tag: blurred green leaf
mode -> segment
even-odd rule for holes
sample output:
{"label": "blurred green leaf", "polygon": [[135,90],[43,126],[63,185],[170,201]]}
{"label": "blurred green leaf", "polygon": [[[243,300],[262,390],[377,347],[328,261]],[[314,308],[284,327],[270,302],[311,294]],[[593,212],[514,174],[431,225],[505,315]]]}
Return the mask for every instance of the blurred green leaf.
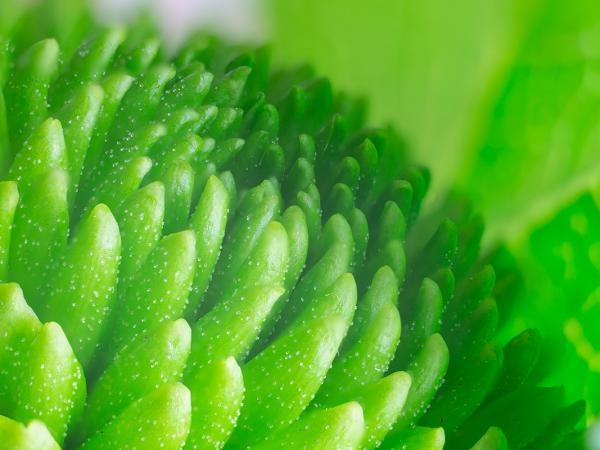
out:
{"label": "blurred green leaf", "polygon": [[522,45],[492,110],[490,118],[481,138],[467,154],[459,183],[483,212],[489,225],[487,239],[492,240],[498,237],[514,237],[525,232],[528,225],[551,213],[571,198],[600,179],[600,159],[597,154],[600,140],[600,3],[583,0],[570,1],[549,0],[538,11],[537,18]]}
{"label": "blurred green leaf", "polygon": [[448,2],[441,0],[406,1],[376,0],[366,2],[355,0],[271,0],[273,7],[274,46],[275,60],[288,65],[305,61],[314,64],[318,71],[332,78],[340,88],[369,98],[372,123],[389,121],[398,126],[404,138],[408,140],[417,159],[431,167],[434,174],[434,188],[441,190],[451,182],[460,168],[472,138],[485,122],[491,99],[501,85],[532,19],[538,0],[486,2],[471,0]]}
{"label": "blurred green leaf", "polygon": [[600,414],[600,330],[596,324],[600,315],[600,200],[587,192],[571,201],[557,213],[534,230],[521,251],[522,266],[526,269],[525,289],[515,325],[535,325],[550,339],[547,345],[554,370],[552,381],[561,378],[570,382],[565,385],[570,399],[583,397],[588,399],[588,412],[592,415]]}

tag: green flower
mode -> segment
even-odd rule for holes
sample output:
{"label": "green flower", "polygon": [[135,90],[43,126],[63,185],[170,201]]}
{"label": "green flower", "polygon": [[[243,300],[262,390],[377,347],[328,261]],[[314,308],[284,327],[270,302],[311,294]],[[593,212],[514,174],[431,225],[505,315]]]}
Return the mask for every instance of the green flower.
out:
{"label": "green flower", "polygon": [[29,10],[4,1],[0,31],[0,171],[0,307],[0,436],[7,449],[195,449],[210,448],[371,449],[504,448],[565,449],[581,447],[584,402],[568,403],[562,387],[543,385],[551,360],[539,331],[527,329],[504,344],[498,333],[520,284],[514,262],[503,248],[479,258],[483,221],[464,197],[455,196],[434,215],[418,217],[431,179],[428,170],[408,164],[408,150],[393,129],[365,127],[363,103],[334,92],[330,83],[307,69],[270,70],[268,50],[232,46],[204,34],[193,36],[173,58],[165,56],[151,27],[142,22],[128,30],[93,25],[79,2],[50,1]]}

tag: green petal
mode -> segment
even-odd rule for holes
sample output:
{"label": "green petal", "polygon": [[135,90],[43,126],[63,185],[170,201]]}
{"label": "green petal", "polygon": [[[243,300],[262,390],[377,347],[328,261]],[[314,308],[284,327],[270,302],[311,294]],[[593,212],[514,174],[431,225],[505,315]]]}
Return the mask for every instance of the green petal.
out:
{"label": "green petal", "polygon": [[40,311],[46,299],[57,264],[66,247],[69,225],[67,196],[68,192],[68,176],[64,170],[54,169],[39,177],[33,185],[23,196],[17,208],[14,219],[14,227],[11,234],[11,246],[9,264],[11,278],[23,286],[29,303],[35,310]]}
{"label": "green petal", "polygon": [[305,215],[310,241],[310,245],[313,247],[320,237],[321,229],[321,210],[320,199],[317,194],[317,197],[312,196],[307,192],[313,184],[305,191],[298,192],[293,203],[301,208]]}
{"label": "green petal", "polygon": [[351,319],[333,315],[295,327],[272,343],[245,366],[243,370],[246,391],[246,395],[237,427],[233,433],[230,441],[233,446],[247,445],[258,441],[270,432],[274,432],[286,426],[299,417],[317,391],[327,372],[343,338],[347,331]]}
{"label": "green petal", "polygon": [[99,432],[90,438],[80,449],[85,450],[105,450],[124,449],[153,450],[158,448],[166,450],[179,450],[183,447],[190,429],[191,415],[190,391],[180,383],[174,383],[165,385],[133,403]]}
{"label": "green petal", "polygon": [[264,285],[283,286],[288,260],[288,237],[285,228],[278,222],[272,221],[265,228],[245,262],[229,281],[230,285],[224,288],[218,302],[226,302],[230,298],[244,292],[244,290]]}
{"label": "green petal", "polygon": [[64,136],[61,124],[58,120],[49,118],[34,130],[15,157],[8,174],[8,178],[18,182],[20,190],[23,194],[39,177],[51,169],[56,168],[67,169],[67,156]]}
{"label": "green petal", "polygon": [[354,195],[350,187],[344,184],[339,183],[334,185],[330,192],[324,198],[323,209],[326,217],[335,214],[340,214],[346,217],[349,216],[354,207]]}
{"label": "green petal", "polygon": [[443,428],[435,428],[417,427],[403,430],[392,434],[386,438],[381,448],[387,450],[403,450],[407,449],[414,450],[443,450],[445,441],[445,434]]}
{"label": "green petal", "polygon": [[457,431],[454,441],[457,448],[471,446],[489,427],[494,426],[501,428],[506,437],[510,448],[521,448],[532,442],[539,434],[543,432],[560,410],[564,397],[564,387],[537,387],[525,386],[520,389],[487,404],[479,410]]}
{"label": "green petal", "polygon": [[203,309],[207,310],[217,302],[231,285],[231,281],[240,270],[272,218],[279,212],[280,201],[276,187],[269,180],[264,182],[247,192],[236,212],[236,217],[225,238],[222,252],[214,272],[214,278],[211,284],[211,288],[207,296]]}
{"label": "green petal", "polygon": [[250,67],[241,66],[224,75],[222,79],[213,84],[212,88],[208,96],[207,101],[219,107],[227,106],[231,107],[237,105],[239,101],[246,83],[246,81],[251,71]]}
{"label": "green petal", "polygon": [[146,157],[142,156],[134,159],[126,164],[120,165],[116,165],[97,186],[93,195],[83,210],[83,215],[87,214],[88,211],[100,203],[104,203],[112,210],[117,210],[121,207],[125,200],[137,190],[145,177],[152,167],[152,161]]}
{"label": "green petal", "polygon": [[0,335],[0,408],[4,411],[10,410],[15,402],[13,384],[18,374],[23,370],[21,366],[27,362],[22,357],[42,325],[33,311],[26,303],[21,289],[17,283],[0,284],[0,327],[3,331]]}
{"label": "green petal", "polygon": [[352,230],[354,245],[353,267],[356,273],[360,271],[365,261],[369,238],[369,230],[368,221],[364,213],[359,208],[353,208],[351,212],[346,216]]}
{"label": "green petal", "polygon": [[55,107],[64,104],[70,96],[72,92],[87,83],[92,82],[100,81],[113,58],[118,48],[124,40],[127,32],[121,28],[108,28],[89,41],[84,43],[70,61],[69,66],[57,80],[53,85],[51,95],[51,104]]}
{"label": "green petal", "polygon": [[56,278],[48,295],[46,302],[40,310],[40,316],[43,321],[53,320],[59,322],[69,340],[78,359],[84,367],[88,366],[98,344],[113,302],[116,286],[121,247],[121,240],[117,223],[108,208],[104,205],[100,204],[80,223],[62,261],[57,268]]}
{"label": "green petal", "polygon": [[211,153],[211,160],[217,168],[222,168],[229,165],[230,161],[242,150],[245,144],[245,140],[238,138],[231,138],[221,142],[217,148]]}
{"label": "green petal", "polygon": [[348,348],[359,340],[363,330],[367,328],[378,314],[382,307],[387,303],[394,305],[398,304],[399,288],[398,280],[393,271],[389,266],[382,266],[375,274],[372,279],[369,287],[359,302],[354,323],[350,330],[344,344],[344,348]]}
{"label": "green petal", "polygon": [[562,448],[561,444],[578,426],[581,422],[587,406],[585,400],[580,400],[561,408],[547,424],[544,429],[540,431],[538,435],[526,448],[530,450],[536,449],[541,450],[547,448]]}
{"label": "green petal", "polygon": [[364,411],[365,429],[365,433],[362,441],[361,448],[366,449],[371,449],[378,446],[396,421],[405,403],[411,383],[410,375],[405,372],[396,372],[359,390],[356,394],[355,400],[360,403]]}
{"label": "green petal", "polygon": [[133,77],[123,73],[118,72],[107,75],[101,84],[104,95],[103,102],[96,119],[85,160],[83,179],[82,185],[87,186],[85,183],[92,170],[100,160],[104,146],[108,138],[108,131],[112,124],[118,109],[123,98],[133,82]]}
{"label": "green petal", "polygon": [[370,243],[369,252],[372,253],[379,249],[383,248],[387,242],[394,240],[402,240],[405,238],[406,228],[406,220],[401,210],[396,202],[388,201],[385,204],[377,221],[375,229],[373,233],[373,239]]}
{"label": "green petal", "polygon": [[183,229],[187,223],[189,218],[194,186],[194,171],[188,162],[184,161],[175,161],[166,171],[161,180],[165,189],[165,206],[164,233],[167,234]]}
{"label": "green petal", "polygon": [[392,358],[400,338],[400,317],[395,305],[386,302],[378,311],[376,316],[372,320],[368,327],[364,328],[359,340],[351,347],[346,349],[334,363],[315,401],[317,403],[322,402],[329,405],[341,397],[345,397],[348,393],[379,379],[387,369],[388,365]]}
{"label": "green petal", "polygon": [[492,295],[496,280],[495,272],[492,266],[487,265],[478,272],[468,277],[457,287],[455,295],[451,302],[447,306],[444,316],[444,329],[446,330],[468,319],[469,315],[473,313],[485,299]]}
{"label": "green petal", "polygon": [[504,355],[504,361],[500,375],[493,392],[490,395],[490,399],[495,399],[511,392],[521,386],[532,372],[539,359],[542,345],[542,337],[539,331],[535,329],[528,329],[513,338],[505,346],[503,351]]}
{"label": "green petal", "polygon": [[32,420],[27,426],[0,415],[0,441],[5,450],[60,450],[59,446],[55,441],[44,424],[37,420]]}
{"label": "green petal", "polygon": [[85,400],[85,382],[82,369],[75,356],[62,330],[58,324],[51,322],[42,326],[25,355],[22,370],[13,386],[13,392],[15,396],[15,406],[11,415],[17,419],[24,422],[34,419],[39,419],[43,421],[57,442],[62,443],[69,427],[82,411]]}
{"label": "green petal", "polygon": [[211,311],[198,320],[193,327],[194,335],[192,343],[192,351],[189,359],[187,372],[190,373],[212,361],[224,358],[230,355],[243,361],[251,347],[254,343],[265,319],[269,314],[274,304],[283,292],[282,288],[275,286],[261,286],[242,291],[215,306]]}
{"label": "green petal", "polygon": [[118,113],[113,124],[110,143],[114,144],[127,133],[137,129],[151,121],[160,104],[162,95],[166,85],[175,75],[175,71],[173,67],[165,64],[159,64],[150,68],[137,78],[123,99]]}
{"label": "green petal", "polygon": [[164,237],[153,250],[138,273],[117,300],[114,311],[110,337],[107,352],[113,354],[131,339],[164,321],[180,317],[184,310],[194,273],[195,258],[195,238],[193,232],[187,230]]}
{"label": "green petal", "polygon": [[488,344],[477,352],[466,355],[462,358],[457,357],[453,360],[443,387],[440,391],[423,419],[422,423],[429,426],[442,425],[448,431],[453,431],[478,408],[490,391],[498,375],[502,362],[502,351],[493,344]]}
{"label": "green petal", "polygon": [[39,126],[48,115],[47,98],[50,83],[58,68],[59,52],[58,43],[53,39],[48,39],[36,43],[17,59],[15,66],[5,88],[5,99],[7,107],[7,118],[10,135],[10,142],[14,151],[20,148],[24,142]]}
{"label": "green petal", "polygon": [[408,370],[412,380],[412,384],[404,407],[398,420],[394,426],[394,430],[402,430],[419,422],[444,379],[448,365],[449,358],[448,349],[442,337],[438,334],[434,334],[428,339],[417,357],[409,367]]}
{"label": "green petal", "polygon": [[317,410],[308,414],[289,427],[272,435],[262,443],[251,447],[254,450],[274,450],[284,448],[291,450],[299,450],[308,448],[321,449],[343,449],[352,450],[361,448],[361,443],[364,433],[364,421],[361,406],[356,402],[351,402],[336,407],[322,410]]}
{"label": "green petal", "polygon": [[477,443],[470,450],[508,450],[508,444],[506,438],[503,433],[501,429],[496,427],[490,427]]}
{"label": "green petal", "polygon": [[190,351],[191,331],[188,325],[182,318],[176,321],[166,321],[150,332],[133,340],[120,352],[91,389],[83,419],[78,428],[77,440],[82,440],[90,436],[103,427],[113,418],[121,414],[130,404],[150,393],[160,385],[176,381],[180,378]]}
{"label": "green petal", "polygon": [[[174,164],[179,161],[185,161],[191,164],[195,164],[199,159],[204,162],[205,155],[203,154],[207,149],[207,142],[194,133],[189,133],[173,144],[169,143],[165,144],[161,142],[161,145],[152,148],[150,154],[155,163],[147,178],[154,180],[164,176],[165,172]],[[181,110],[182,114],[188,110]],[[194,119],[191,115],[188,119]],[[197,116],[197,113],[193,112]]]}
{"label": "green petal", "polygon": [[222,448],[233,430],[237,420],[244,396],[244,386],[241,371],[234,358],[218,360],[199,370],[186,379],[192,395],[192,422],[190,432],[184,449],[214,449]]}
{"label": "green petal", "polygon": [[211,86],[213,79],[213,74],[205,70],[201,67],[196,67],[188,71],[185,76],[178,79],[170,86],[165,90],[158,115],[166,115],[184,107],[194,109],[201,105]]}
{"label": "green petal", "polygon": [[[0,88],[0,176],[5,177],[12,161],[13,153],[10,147],[8,126],[7,119],[7,115],[5,99],[3,90]],[[0,37],[0,48],[3,44]]]}
{"label": "green petal", "polygon": [[[367,263],[362,271],[362,280],[369,280],[381,266],[388,266],[393,270],[401,285],[403,284],[406,272],[406,259],[404,246],[400,240],[391,240],[384,245],[376,254],[372,255],[367,259]],[[361,285],[365,285],[364,281]]]}
{"label": "green petal", "polygon": [[260,335],[261,347],[273,333],[275,324],[280,317],[281,312],[287,304],[289,297],[301,274],[304,268],[308,250],[308,233],[303,212],[299,207],[293,205],[287,209],[283,214],[281,220],[288,236],[288,263],[285,275],[284,283],[285,291],[273,307],[264,325]]}
{"label": "green petal", "polygon": [[120,286],[125,286],[140,269],[152,250],[159,241],[162,234],[164,211],[164,187],[159,181],[147,185],[133,193],[116,212],[116,218],[119,225],[122,243],[121,259],[119,267],[119,280]]}
{"label": "green petal", "polygon": [[306,158],[301,157],[296,160],[289,170],[284,185],[284,189],[286,200],[291,201],[295,198],[298,193],[307,189],[309,185],[315,182],[314,167]]}
{"label": "green petal", "polygon": [[6,182],[0,182],[0,281],[5,281],[7,278],[9,259],[9,252],[11,244],[11,239],[14,216],[17,205],[19,201],[19,195],[16,183],[8,181]]}
{"label": "green petal", "polygon": [[[90,171],[87,175],[78,195],[77,210],[84,212],[99,203],[106,203],[114,210],[119,204],[111,204],[111,202],[121,202],[137,188],[152,166],[152,161],[145,156],[158,140],[166,134],[167,130],[165,126],[161,124],[151,123],[128,134],[125,138],[114,145],[108,146],[106,152],[94,167],[90,167]],[[112,193],[114,189],[116,193]]]}
{"label": "green petal", "polygon": [[207,288],[213,273],[225,234],[230,201],[229,192],[218,177],[210,176],[190,220],[190,227],[196,235],[197,249],[196,266],[189,304],[187,308],[187,317],[194,317]]}
{"label": "green petal", "polygon": [[132,49],[130,53],[125,56],[125,66],[132,75],[139,75],[152,64],[161,51],[161,42],[159,38],[150,37],[142,42],[137,46]]}
{"label": "green petal", "polygon": [[330,218],[323,230],[319,243],[318,252],[313,258],[320,258],[303,275],[292,294],[287,307],[284,311],[279,326],[280,328],[284,327],[310,305],[311,299],[317,299],[343,274],[349,270],[353,256],[353,241],[352,232],[345,218],[337,214]]}
{"label": "green petal", "polygon": [[392,365],[393,368],[407,367],[410,361],[414,359],[423,346],[427,338],[433,334],[439,332],[443,309],[444,305],[441,291],[438,285],[431,279],[425,278],[422,283],[417,295],[416,301],[414,306],[415,310],[411,311],[411,315],[405,327],[406,332],[404,334],[401,345],[399,347]]}
{"label": "green petal", "polygon": [[348,272],[340,276],[323,294],[309,297],[305,299],[306,303],[305,307],[302,312],[298,315],[284,332],[285,333],[294,328],[302,327],[308,323],[313,322],[323,317],[327,317],[331,315],[338,315],[343,318],[351,321],[356,307],[357,297],[357,289],[353,274]]}
{"label": "green petal", "polygon": [[64,125],[64,135],[67,152],[67,167],[69,174],[71,187],[75,192],[78,186],[83,166],[98,114],[103,101],[104,93],[101,87],[95,84],[91,84],[76,91],[64,108],[58,113],[58,117]]}

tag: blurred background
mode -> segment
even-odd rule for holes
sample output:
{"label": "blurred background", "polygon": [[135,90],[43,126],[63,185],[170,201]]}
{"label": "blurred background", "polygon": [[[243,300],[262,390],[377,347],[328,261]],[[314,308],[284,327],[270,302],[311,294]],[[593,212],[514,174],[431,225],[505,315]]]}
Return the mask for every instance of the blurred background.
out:
{"label": "blurred background", "polygon": [[[274,65],[287,66],[309,63],[316,71],[330,78],[336,88],[370,101],[369,121],[374,125],[391,125],[400,132],[415,162],[431,168],[432,177],[428,208],[433,212],[449,195],[466,194],[486,219],[485,252],[498,248],[518,261],[522,284],[507,335],[529,327],[539,327],[548,339],[547,352],[552,352],[556,379],[566,380],[568,397],[587,397],[589,422],[600,418],[600,153],[600,3],[596,0],[201,0],[94,0],[98,16],[111,21],[133,21],[140,8],[147,7],[155,15],[170,46],[175,49],[193,29],[205,28],[232,40],[271,44]],[[600,448],[600,430],[590,434],[590,448]]]}

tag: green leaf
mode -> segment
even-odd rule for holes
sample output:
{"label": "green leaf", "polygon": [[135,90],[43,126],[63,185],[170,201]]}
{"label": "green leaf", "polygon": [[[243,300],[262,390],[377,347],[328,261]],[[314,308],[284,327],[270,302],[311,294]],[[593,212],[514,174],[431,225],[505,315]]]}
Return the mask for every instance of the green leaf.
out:
{"label": "green leaf", "polygon": [[[510,237],[522,235],[531,225],[556,209],[564,201],[598,180],[600,170],[595,153],[597,134],[595,121],[598,93],[596,84],[598,44],[594,34],[600,14],[600,8],[581,0],[567,6],[556,0],[543,3],[543,7],[536,8],[533,22],[527,33],[504,81],[497,91],[497,100],[489,111],[489,119],[478,142],[473,146],[460,180],[463,187],[468,187],[470,196],[480,205],[488,221],[488,240],[493,239],[501,233]],[[495,188],[506,173],[511,173],[511,181],[501,190]],[[585,10],[586,14],[577,14],[581,10]]]}

